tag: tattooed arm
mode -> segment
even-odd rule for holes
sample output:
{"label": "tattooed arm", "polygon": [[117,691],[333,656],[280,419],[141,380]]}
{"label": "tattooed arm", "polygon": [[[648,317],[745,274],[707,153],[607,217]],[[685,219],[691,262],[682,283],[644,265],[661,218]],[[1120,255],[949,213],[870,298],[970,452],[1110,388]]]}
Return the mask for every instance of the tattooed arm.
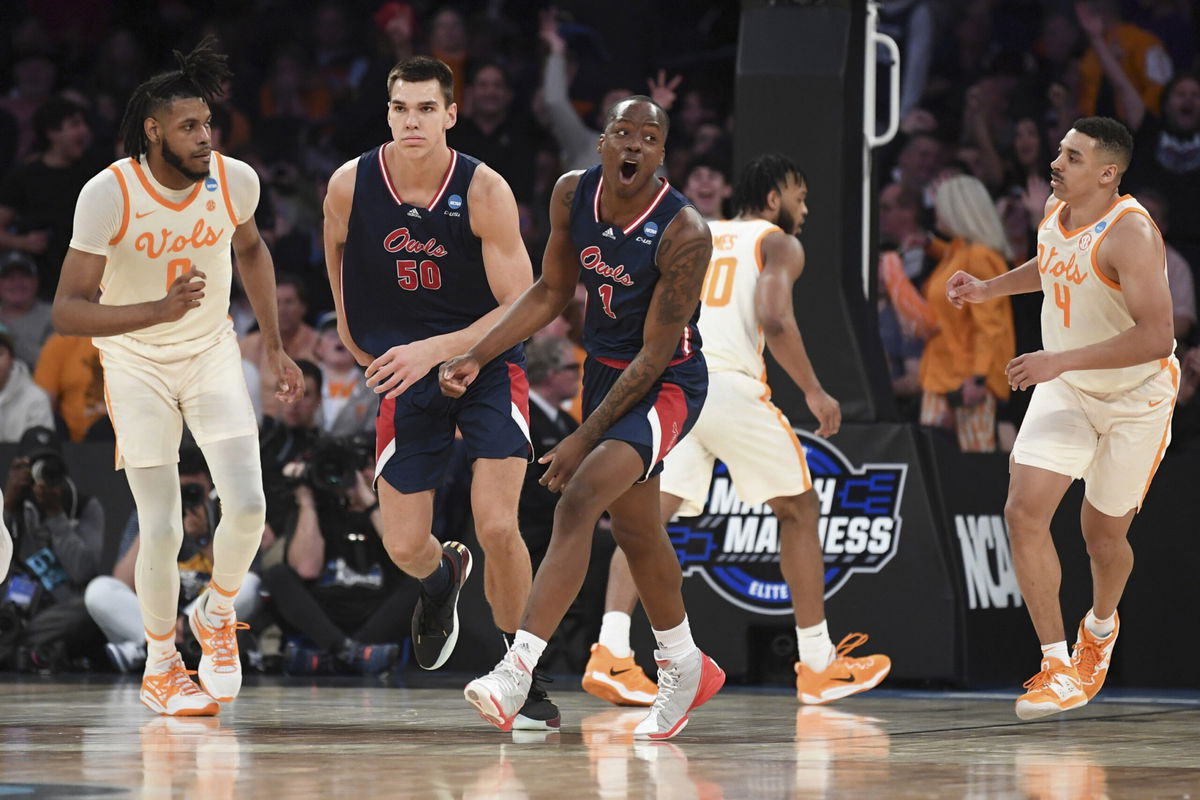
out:
{"label": "tattooed arm", "polygon": [[613,423],[624,415],[647,393],[669,365],[685,326],[699,303],[701,289],[712,250],[711,235],[707,225],[693,207],[686,207],[667,227],[657,255],[657,263],[660,273],[644,322],[642,348],[607,393],[604,399],[579,428],[538,461],[549,465],[539,482],[551,491],[558,492],[569,482],[583,460]]}
{"label": "tattooed arm", "polygon": [[582,171],[572,171],[561,176],[555,186],[550,203],[551,232],[543,259],[542,274],[512,305],[502,318],[465,354],[457,356],[444,363],[440,371],[439,380],[443,394],[453,397],[461,396],[477,375],[479,368],[517,343],[525,340],[554,320],[573,298],[580,271],[579,262],[570,237],[570,209]]}
{"label": "tattooed arm", "polygon": [[614,422],[627,412],[648,392],[667,367],[674,354],[683,330],[697,307],[712,248],[711,234],[707,225],[693,207],[686,207],[668,226],[656,257],[660,273],[644,324],[642,348],[579,430],[580,435],[595,443]]}

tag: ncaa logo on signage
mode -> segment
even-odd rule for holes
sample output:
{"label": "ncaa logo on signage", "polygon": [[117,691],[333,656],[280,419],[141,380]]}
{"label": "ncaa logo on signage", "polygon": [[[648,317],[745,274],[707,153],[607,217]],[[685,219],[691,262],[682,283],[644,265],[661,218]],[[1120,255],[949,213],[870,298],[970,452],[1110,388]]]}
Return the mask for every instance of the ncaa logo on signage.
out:
{"label": "ncaa logo on signage", "polygon": [[[781,615],[793,613],[789,589],[780,571],[780,534],[778,521],[767,505],[750,506],[738,498],[725,464],[716,462],[704,514],[668,523],[668,532],[686,577],[699,575],[715,591],[735,606],[760,614]],[[819,533],[824,556],[826,600],[838,592],[855,573],[878,573],[897,553],[902,522],[899,511],[907,469],[906,464],[865,464],[857,466],[829,442],[797,429],[806,454],[820,508]]]}
{"label": "ncaa logo on signage", "polygon": [[204,180],[204,186],[206,190],[212,192],[216,191],[218,185],[216,179],[210,176]]}

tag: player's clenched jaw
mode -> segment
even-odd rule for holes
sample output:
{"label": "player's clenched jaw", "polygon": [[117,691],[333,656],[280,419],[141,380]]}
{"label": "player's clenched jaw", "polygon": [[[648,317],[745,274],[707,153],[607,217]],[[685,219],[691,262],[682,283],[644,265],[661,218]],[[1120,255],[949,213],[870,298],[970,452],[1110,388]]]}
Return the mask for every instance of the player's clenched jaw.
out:
{"label": "player's clenched jaw", "polygon": [[627,198],[634,197],[647,190],[647,185],[654,181],[656,170],[663,164],[668,123],[665,112],[655,104],[647,101],[628,99],[617,104],[610,113],[599,143],[599,151],[606,185],[614,188],[619,197]]}
{"label": "player's clenched jaw", "polygon": [[441,86],[436,79],[417,82],[398,80],[394,83],[389,101],[387,119],[395,142],[399,147],[400,152],[417,156],[424,155],[434,148],[445,144],[445,132],[455,124],[457,116],[457,107],[455,103],[446,104]]}
{"label": "player's clenched jaw", "polygon": [[157,149],[164,162],[192,184],[209,176],[211,155],[211,114],[207,104],[202,98],[177,98],[156,109],[153,116],[147,119],[145,129],[150,148],[149,153],[152,158]]}

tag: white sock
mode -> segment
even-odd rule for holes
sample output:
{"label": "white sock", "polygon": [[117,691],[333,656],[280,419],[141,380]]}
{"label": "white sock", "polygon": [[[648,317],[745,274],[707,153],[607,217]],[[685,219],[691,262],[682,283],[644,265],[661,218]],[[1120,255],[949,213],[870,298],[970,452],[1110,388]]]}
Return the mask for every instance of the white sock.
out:
{"label": "white sock", "polygon": [[166,662],[176,654],[175,636],[171,634],[165,639],[156,638],[149,635],[146,636],[147,653],[145,671],[151,673],[166,672]]}
{"label": "white sock", "polygon": [[531,670],[542,655],[548,643],[524,629],[520,629],[516,633],[513,640],[513,647],[523,646],[531,653],[534,658],[534,664],[529,665]]}
{"label": "white sock", "polygon": [[823,620],[818,624],[804,628],[796,626],[799,661],[815,672],[822,672],[827,669],[836,656],[836,651],[828,633],[827,621]]}
{"label": "white sock", "polygon": [[599,644],[607,648],[618,660],[631,656],[630,639],[631,618],[629,614],[618,611],[605,612],[602,618],[602,625],[599,635]]}
{"label": "white sock", "polygon": [[1041,646],[1043,658],[1055,658],[1065,664],[1071,664],[1071,659],[1068,650],[1066,640],[1050,644]]}
{"label": "white sock", "polygon": [[205,602],[200,606],[206,622],[223,624],[225,619],[233,613],[234,607],[234,601],[238,593],[236,589],[231,592],[223,586],[218,586],[214,581],[210,581],[206,595]]}
{"label": "white sock", "polygon": [[1116,624],[1116,612],[1104,619],[1097,618],[1094,614],[1094,610],[1089,610],[1085,618],[1085,626],[1090,633],[1099,638],[1106,638],[1115,630]]}
{"label": "white sock", "polygon": [[683,621],[675,627],[668,630],[661,631],[652,629],[662,658],[671,661],[677,661],[694,653],[697,649],[691,634],[689,622],[685,614]]}

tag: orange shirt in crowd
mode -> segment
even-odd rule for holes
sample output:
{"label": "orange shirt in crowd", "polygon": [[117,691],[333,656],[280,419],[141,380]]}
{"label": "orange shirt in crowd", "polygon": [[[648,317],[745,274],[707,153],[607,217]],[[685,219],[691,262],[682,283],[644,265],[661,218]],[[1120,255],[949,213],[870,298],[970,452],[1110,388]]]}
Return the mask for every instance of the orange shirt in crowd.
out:
{"label": "orange shirt in crowd", "polygon": [[954,309],[945,293],[946,283],[956,271],[962,270],[981,280],[987,280],[1009,271],[1004,256],[985,246],[956,239],[943,248],[940,261],[924,286],[925,298],[938,323],[938,332],[927,342],[921,362],[919,380],[924,391],[941,394],[960,389],[965,380],[975,375],[985,376],[987,389],[1000,400],[1008,399],[1010,388],[1003,370],[1015,354],[1015,333],[1010,299],[1005,297],[978,304],[967,303],[962,309]]}
{"label": "orange shirt in crowd", "polygon": [[104,387],[99,352],[89,337],[65,337],[56,333],[49,337],[42,348],[34,374],[34,380],[50,397],[56,414],[60,415],[67,425],[70,441],[82,442],[90,426],[98,419],[107,415],[104,397]]}
{"label": "orange shirt in crowd", "polygon": [[[1158,115],[1160,105],[1160,95],[1163,87],[1171,78],[1173,71],[1172,62],[1161,42],[1155,35],[1132,24],[1123,23],[1113,27],[1105,37],[1149,112]],[[1083,116],[1095,115],[1101,86],[1106,77],[1099,59],[1093,48],[1089,48],[1080,62],[1080,78],[1079,99],[1080,111]]]}

